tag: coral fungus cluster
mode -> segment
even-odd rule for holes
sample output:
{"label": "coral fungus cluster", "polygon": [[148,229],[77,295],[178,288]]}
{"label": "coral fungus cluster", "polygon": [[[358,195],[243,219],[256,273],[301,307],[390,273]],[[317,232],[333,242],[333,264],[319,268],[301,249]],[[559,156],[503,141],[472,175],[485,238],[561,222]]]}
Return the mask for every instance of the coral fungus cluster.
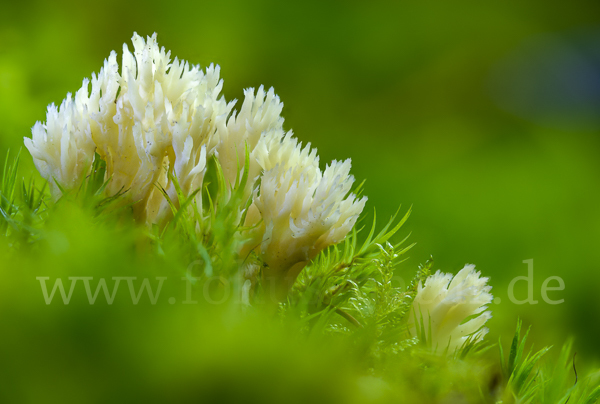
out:
{"label": "coral fungus cluster", "polygon": [[184,196],[194,195],[201,206],[202,189],[208,158],[215,155],[231,188],[241,171],[247,168],[246,196],[252,199],[246,217],[246,225],[256,227],[254,234],[260,241],[258,251],[272,274],[283,276],[293,267],[307,262],[323,249],[342,240],[354,225],[366,202],[366,197],[358,198],[350,192],[354,179],[350,174],[350,160],[343,162],[334,161],[321,172],[316,150],[300,144],[291,133],[283,131],[282,104],[273,90],[248,89],[239,112],[234,110],[235,101],[227,103],[220,93],[224,82],[219,77],[219,66],[210,66],[204,70],[176,58],[171,61],[170,54],[158,46],[155,34],[146,40],[134,33],[132,53],[124,44],[120,73],[116,53],[112,52],[99,73],[92,76],[91,84],[86,78],[73,98],[69,93],[58,109],[53,103],[48,108],[46,124],[37,122],[32,130],[32,138],[24,140],[41,175],[50,182],[55,199],[78,187],[87,173],[96,153],[106,162],[107,196],[123,192],[124,199],[131,203],[138,218],[150,224],[162,222],[171,213],[169,204],[160,188],[177,204],[175,178]]}

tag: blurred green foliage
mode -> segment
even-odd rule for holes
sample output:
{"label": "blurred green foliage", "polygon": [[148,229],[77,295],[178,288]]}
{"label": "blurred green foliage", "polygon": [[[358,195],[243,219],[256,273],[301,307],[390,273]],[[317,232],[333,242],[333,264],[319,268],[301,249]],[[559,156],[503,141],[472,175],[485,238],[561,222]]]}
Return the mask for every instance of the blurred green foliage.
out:
{"label": "blurred green foliage", "polygon": [[[515,114],[500,107],[493,95],[495,69],[527,40],[548,33],[558,36],[600,24],[600,2],[579,0],[554,4],[539,0],[486,3],[474,1],[332,2],[233,1],[176,3],[161,1],[127,2],[109,1],[92,4],[81,2],[3,2],[0,14],[0,157],[19,148],[36,120],[44,120],[46,104],[59,102],[99,68],[112,49],[119,53],[134,31],[146,36],[157,31],[159,43],[181,58],[206,66],[212,62],[221,64],[226,99],[242,98],[242,87],[273,86],[284,102],[285,129],[293,128],[297,137],[318,147],[322,162],[351,157],[355,177],[367,180],[368,210],[377,207],[378,217],[389,217],[401,204],[414,210],[404,230],[416,244],[406,265],[415,268],[433,254],[438,269],[455,272],[468,261],[490,277],[494,295],[501,299],[489,324],[491,338],[511,335],[517,316],[534,327],[529,337],[538,346],[559,343],[574,334],[575,350],[599,358],[600,319],[596,290],[600,281],[599,132],[597,127],[559,126]],[[148,360],[116,373],[165,377],[183,384],[195,366],[190,359],[189,369],[176,368],[177,359],[193,358],[188,349],[220,355],[207,329],[196,339],[193,330],[202,328],[202,312],[197,308],[175,316],[165,308],[149,321],[139,309],[140,319],[132,321],[136,306],[121,311],[83,307],[79,316],[59,312],[65,308],[52,306],[53,316],[41,315],[42,298],[34,276],[59,276],[64,268],[103,272],[107,265],[129,277],[145,266],[151,273],[157,262],[129,262],[129,244],[114,243],[111,229],[87,235],[95,244],[86,243],[87,217],[56,219],[56,236],[47,242],[56,260],[42,263],[30,256],[3,260],[0,308],[6,327],[22,328],[13,341],[8,333],[4,342],[17,347],[8,363],[33,361],[40,352],[60,367],[62,356],[47,355],[66,343],[73,358],[90,344],[98,346],[98,357],[83,354],[79,369],[62,369],[66,377],[96,379],[94,363],[104,370],[120,359]],[[509,303],[506,287],[515,276],[527,275],[524,260],[534,258],[534,305]],[[544,278],[557,275],[565,279],[565,291],[551,292],[551,299],[566,299],[562,305],[548,305],[541,300],[540,289]],[[275,363],[281,356],[307,367],[301,355],[285,345],[269,351]],[[50,374],[32,366],[41,374],[30,375],[58,388],[60,373]],[[180,350],[179,358],[161,358],[160,343]],[[51,328],[64,327],[68,341],[53,341]],[[21,174],[34,169],[27,152],[22,152]],[[250,352],[263,349],[269,341],[247,341]],[[116,337],[96,332],[123,334],[121,346],[104,345]],[[333,365],[322,359],[322,373],[330,374]],[[515,292],[524,299],[526,286],[520,282]],[[18,372],[13,372],[11,381],[25,383]],[[275,373],[275,386],[286,376]],[[260,385],[248,380],[248,386],[261,389]],[[320,382],[317,374],[307,384]],[[152,340],[156,346],[138,345]]]}

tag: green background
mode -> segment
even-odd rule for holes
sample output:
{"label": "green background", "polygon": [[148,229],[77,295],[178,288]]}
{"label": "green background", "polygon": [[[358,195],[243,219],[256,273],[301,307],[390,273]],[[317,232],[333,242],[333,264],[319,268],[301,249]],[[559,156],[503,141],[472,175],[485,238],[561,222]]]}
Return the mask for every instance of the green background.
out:
{"label": "green background", "polygon": [[[600,283],[599,135],[597,65],[580,74],[581,48],[599,48],[600,3],[596,1],[555,2],[506,0],[501,2],[462,1],[340,2],[225,1],[177,3],[164,1],[124,2],[2,2],[0,14],[0,158],[8,148],[17,149],[36,120],[44,120],[46,106],[79,89],[82,79],[98,71],[111,50],[119,52],[135,31],[144,36],[157,32],[159,44],[171,50],[171,55],[205,66],[213,62],[221,65],[226,99],[243,98],[242,88],[272,85],[284,102],[285,129],[293,129],[297,137],[319,149],[322,165],[334,159],[352,158],[355,178],[366,181],[367,209],[385,220],[399,208],[413,207],[413,214],[402,232],[417,242],[405,266],[412,269],[433,254],[436,269],[453,272],[472,262],[490,279],[500,303],[491,306],[495,317],[489,322],[492,338],[511,334],[518,315],[533,326],[532,335],[537,344],[560,344],[568,335],[575,335],[577,351],[589,354],[588,363],[599,357],[600,309],[598,294]],[[510,302],[506,290],[511,279],[527,274],[526,259],[534,259],[534,296],[538,305],[517,305]],[[564,304],[552,305],[542,302],[540,287],[548,276],[561,276],[566,290],[549,292],[550,299],[564,299]],[[516,297],[525,299],[525,282],[516,284]],[[25,150],[24,168],[34,166]]]}

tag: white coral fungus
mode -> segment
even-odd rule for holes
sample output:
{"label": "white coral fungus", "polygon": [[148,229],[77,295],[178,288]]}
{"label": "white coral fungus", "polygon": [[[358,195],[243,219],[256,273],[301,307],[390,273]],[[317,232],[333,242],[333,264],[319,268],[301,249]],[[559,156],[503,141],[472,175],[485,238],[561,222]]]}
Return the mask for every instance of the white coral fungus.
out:
{"label": "white coral fungus", "polygon": [[[172,208],[159,188],[164,189],[169,198],[177,205],[176,179],[185,197],[202,188],[208,157],[216,155],[228,185],[234,187],[241,170],[248,166],[248,181],[243,195],[252,199],[246,218],[260,244],[257,250],[269,268],[281,277],[288,274],[292,266],[309,261],[321,250],[342,240],[354,225],[365,204],[366,198],[358,199],[349,192],[354,180],[350,173],[350,161],[332,163],[321,173],[316,150],[301,146],[291,133],[283,132],[282,103],[272,89],[247,89],[239,113],[232,110],[235,102],[227,103],[220,93],[224,82],[219,78],[220,68],[212,65],[205,70],[174,58],[156,43],[156,34],[146,39],[133,34],[133,53],[124,45],[120,74],[116,53],[112,52],[97,75],[93,74],[91,83],[86,79],[73,100],[70,93],[59,109],[51,105],[48,109],[46,124],[36,123],[32,130],[32,138],[24,140],[39,172],[51,184],[55,199],[78,188],[87,174],[96,152],[106,163],[107,196],[123,193],[123,201],[131,204],[138,219],[149,223],[164,223]],[[202,211],[201,192],[196,192],[195,201]],[[249,161],[244,160],[248,151]]]}
{"label": "white coral fungus", "polygon": [[454,276],[439,271],[427,278],[424,286],[419,282],[417,294],[414,300],[409,320],[411,334],[417,336],[431,346],[433,350],[440,352],[446,351],[451,353],[460,348],[470,339],[474,341],[479,341],[488,333],[487,328],[483,327],[487,320],[491,318],[491,311],[486,311],[487,305],[491,303],[493,296],[489,293],[492,287],[487,285],[488,278],[480,277],[480,272],[475,272],[475,265],[467,265]]}
{"label": "white coral fungus", "polygon": [[25,145],[33,157],[35,165],[42,176],[50,182],[53,195],[57,198],[61,192],[57,183],[68,189],[72,189],[78,186],[82,180],[81,176],[92,161],[95,147],[90,134],[90,123],[87,119],[88,108],[86,103],[83,99],[84,95],[80,89],[73,101],[70,92],[58,110],[54,104],[48,106],[46,124],[37,122],[32,129],[32,138],[25,138]]}
{"label": "white coral fungus", "polygon": [[[303,149],[288,134],[281,142],[282,159],[275,158],[279,161],[275,164],[267,158],[259,160],[265,171],[261,183],[254,196],[254,204],[262,216],[264,232],[260,246],[261,253],[268,266],[267,276],[283,276],[288,278],[288,282],[294,280],[300,268],[325,248],[342,240],[354,225],[366,202],[366,197],[357,200],[353,193],[346,198],[354,181],[354,177],[349,175],[350,159],[343,162],[333,161],[322,173],[318,167],[318,158],[315,151],[310,152],[310,144]],[[297,271],[285,272],[295,267]]]}

